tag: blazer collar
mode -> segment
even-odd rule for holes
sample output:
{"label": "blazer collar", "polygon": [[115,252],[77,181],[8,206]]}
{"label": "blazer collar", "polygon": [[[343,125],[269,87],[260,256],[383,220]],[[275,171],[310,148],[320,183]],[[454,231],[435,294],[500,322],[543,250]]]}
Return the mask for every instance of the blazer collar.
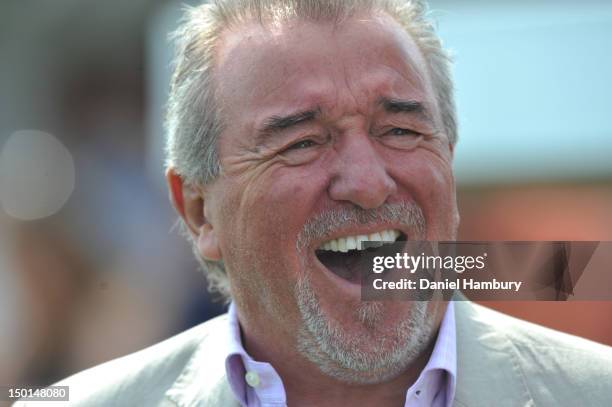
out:
{"label": "blazer collar", "polygon": [[201,338],[198,348],[174,383],[165,395],[166,404],[182,407],[217,406],[239,407],[240,405],[233,395],[225,374],[225,361],[226,353],[221,350],[228,345],[225,334],[227,330],[227,314],[206,323],[207,327],[205,336]]}

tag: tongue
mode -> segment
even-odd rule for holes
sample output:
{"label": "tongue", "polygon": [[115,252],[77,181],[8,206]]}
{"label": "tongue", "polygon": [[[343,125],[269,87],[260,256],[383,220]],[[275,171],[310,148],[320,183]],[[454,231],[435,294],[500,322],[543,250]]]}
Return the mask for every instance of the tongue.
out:
{"label": "tongue", "polygon": [[367,266],[367,261],[360,251],[352,250],[346,253],[327,251],[317,251],[317,256],[322,263],[326,267],[335,274],[344,279],[355,284],[359,284],[361,280],[360,272]]}

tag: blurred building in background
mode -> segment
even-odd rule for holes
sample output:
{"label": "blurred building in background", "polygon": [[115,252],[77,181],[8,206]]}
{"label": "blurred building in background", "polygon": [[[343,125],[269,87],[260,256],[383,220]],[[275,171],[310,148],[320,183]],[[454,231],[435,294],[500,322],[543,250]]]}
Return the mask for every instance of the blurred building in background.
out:
{"label": "blurred building in background", "polygon": [[[180,16],[180,2],[158,0],[99,1],[87,0],[21,0],[0,3],[0,202],[0,384],[47,384],[76,371],[144,347],[223,311],[222,305],[212,302],[188,244],[172,229],[176,219],[168,200],[163,179],[163,118],[172,51],[166,38]],[[612,4],[604,1],[504,1],[490,2],[437,0],[430,2],[445,42],[454,52],[461,139],[455,152],[462,240],[612,240],[612,43]],[[571,302],[563,303],[498,303],[489,305],[514,315],[612,345],[612,302]]]}

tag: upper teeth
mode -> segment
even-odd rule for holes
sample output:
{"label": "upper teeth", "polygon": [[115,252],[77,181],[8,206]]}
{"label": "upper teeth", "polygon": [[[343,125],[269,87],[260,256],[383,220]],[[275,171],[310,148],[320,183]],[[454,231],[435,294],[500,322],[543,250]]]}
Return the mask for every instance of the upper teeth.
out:
{"label": "upper teeth", "polygon": [[337,252],[347,252],[350,250],[363,250],[361,243],[363,241],[389,242],[393,242],[400,236],[400,232],[396,230],[383,230],[385,231],[375,233],[368,235],[361,235],[341,237],[326,242],[321,245],[318,250],[325,250]]}

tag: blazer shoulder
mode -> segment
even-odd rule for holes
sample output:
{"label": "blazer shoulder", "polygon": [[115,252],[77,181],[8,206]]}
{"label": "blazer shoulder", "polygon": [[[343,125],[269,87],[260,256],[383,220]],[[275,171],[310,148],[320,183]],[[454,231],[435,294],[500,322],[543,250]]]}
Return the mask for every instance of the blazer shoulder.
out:
{"label": "blazer shoulder", "polygon": [[519,373],[523,375],[524,381],[534,399],[549,403],[554,399],[564,406],[570,400],[575,400],[581,405],[612,405],[612,347],[551,329],[503,314],[474,304],[479,319],[490,324],[494,330],[506,338],[517,356]]}
{"label": "blazer shoulder", "polygon": [[[227,328],[227,315],[226,314],[205,322],[179,334],[147,348],[88,369],[67,378],[54,385],[61,386],[69,386],[69,406],[148,405],[161,405],[166,392],[174,383],[181,374],[198,349],[207,342],[214,339],[215,333]],[[17,406],[24,406],[28,404],[24,403]]]}
{"label": "blazer shoulder", "polygon": [[[489,321],[488,323],[494,326],[495,330],[505,335],[520,350],[536,349],[539,355],[546,354],[547,349],[553,350],[555,355],[565,360],[573,354],[588,358],[592,357],[599,360],[608,361],[612,358],[612,347],[583,338],[555,330],[510,316],[479,305],[474,305],[477,309],[481,319]],[[608,363],[604,367],[612,371],[612,364]]]}

